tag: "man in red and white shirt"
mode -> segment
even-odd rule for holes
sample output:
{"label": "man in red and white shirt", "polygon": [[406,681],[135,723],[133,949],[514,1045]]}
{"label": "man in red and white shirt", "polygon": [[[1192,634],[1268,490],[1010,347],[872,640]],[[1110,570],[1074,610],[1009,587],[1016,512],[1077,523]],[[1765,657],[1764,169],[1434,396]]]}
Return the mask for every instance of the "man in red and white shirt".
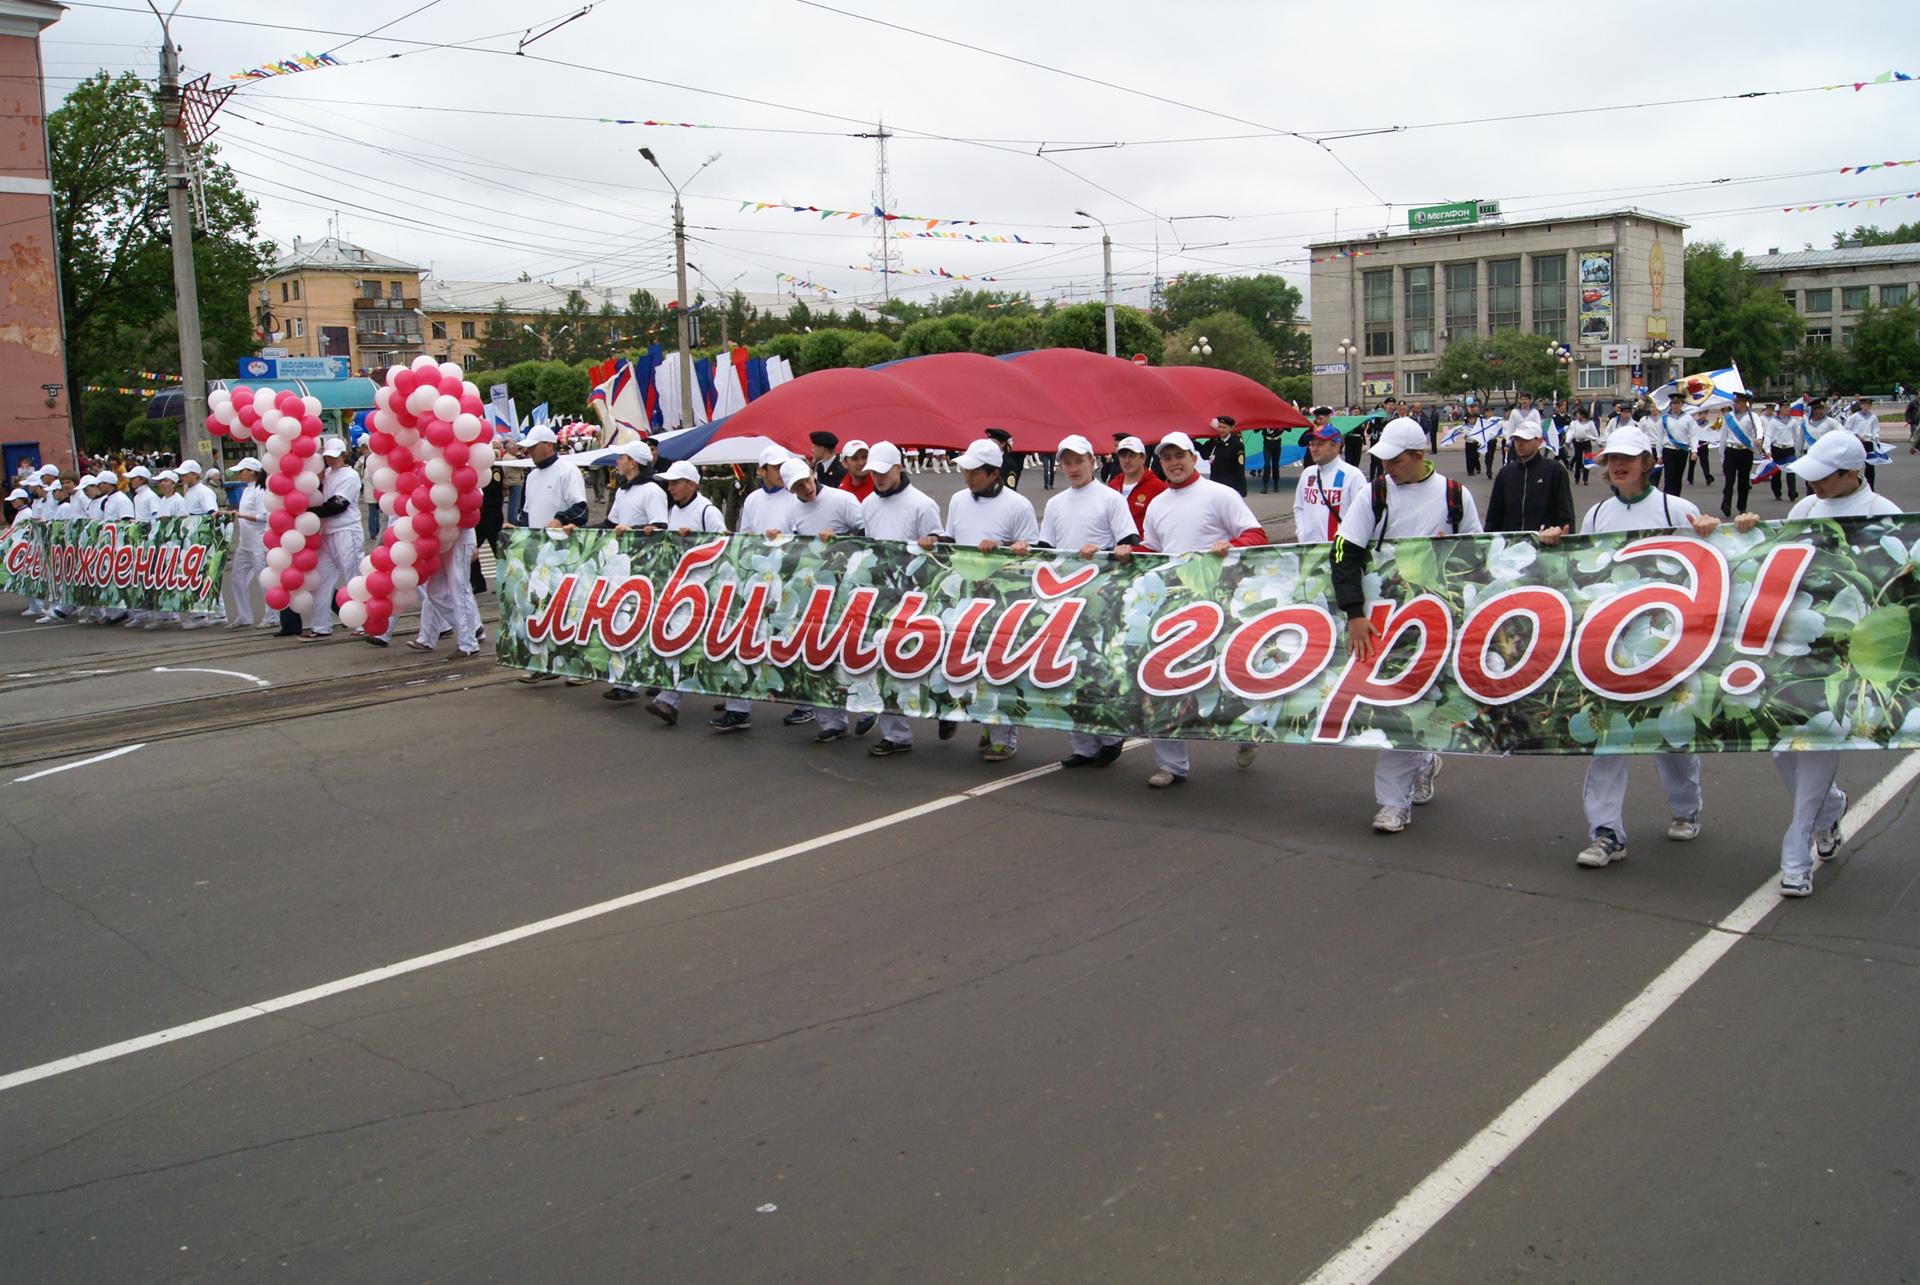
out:
{"label": "man in red and white shirt", "polygon": [[[1251,547],[1267,544],[1266,532],[1242,497],[1231,488],[1198,475],[1198,457],[1189,435],[1177,432],[1167,435],[1158,446],[1159,458],[1167,480],[1166,489],[1148,505],[1138,550],[1171,554],[1210,553],[1223,556],[1235,547]],[[1162,789],[1185,781],[1189,771],[1189,754],[1183,741],[1156,739],[1153,744],[1156,770],[1147,784]],[[1252,765],[1258,746],[1243,742],[1235,759],[1242,768]],[[1114,557],[1124,561],[1131,556],[1124,545],[1114,549]]]}
{"label": "man in red and white shirt", "polygon": [[1107,484],[1126,498],[1137,530],[1144,525],[1146,510],[1152,499],[1167,489],[1167,483],[1149,469],[1146,448],[1139,437],[1126,437],[1117,444],[1116,457],[1121,473]]}
{"label": "man in red and white shirt", "polygon": [[1297,543],[1331,543],[1338,534],[1340,522],[1367,483],[1360,470],[1343,463],[1341,433],[1328,422],[1329,409],[1315,408],[1315,425],[1306,431],[1302,440],[1309,458],[1296,489],[1294,516]]}

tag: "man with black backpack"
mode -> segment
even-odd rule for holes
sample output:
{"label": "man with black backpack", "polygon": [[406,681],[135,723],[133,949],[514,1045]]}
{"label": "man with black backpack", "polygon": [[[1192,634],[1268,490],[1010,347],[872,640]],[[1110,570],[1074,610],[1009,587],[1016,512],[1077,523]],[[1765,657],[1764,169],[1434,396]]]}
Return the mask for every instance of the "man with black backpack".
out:
{"label": "man with black backpack", "polygon": [[[1427,436],[1413,420],[1399,419],[1388,424],[1369,453],[1382,462],[1384,474],[1361,492],[1344,519],[1334,549],[1332,571],[1336,601],[1347,619],[1350,651],[1362,664],[1376,661],[1383,639],[1370,620],[1363,578],[1373,550],[1386,540],[1481,533],[1483,529],[1472,495],[1458,482],[1440,475],[1426,458]],[[1429,751],[1381,750],[1375,772],[1377,812],[1372,823],[1377,832],[1398,833],[1410,822],[1410,807],[1431,802],[1442,760]]]}

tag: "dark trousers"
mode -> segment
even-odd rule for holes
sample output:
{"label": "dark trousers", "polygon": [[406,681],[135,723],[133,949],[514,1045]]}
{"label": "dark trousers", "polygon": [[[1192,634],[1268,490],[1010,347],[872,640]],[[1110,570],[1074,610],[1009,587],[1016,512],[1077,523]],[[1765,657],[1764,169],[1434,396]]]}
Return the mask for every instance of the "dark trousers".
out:
{"label": "dark trousers", "polygon": [[1569,463],[1575,480],[1583,485],[1588,484],[1590,467],[1587,461],[1588,444],[1584,443],[1573,443],[1570,448],[1570,456]]}
{"label": "dark trousers", "polygon": [[1056,458],[1053,454],[1043,454],[1041,458],[1043,478],[1043,489],[1050,490],[1054,488],[1054,481]]}
{"label": "dark trousers", "polygon": [[1263,493],[1279,489],[1279,465],[1280,449],[1276,447],[1269,447],[1264,454],[1261,475],[1262,489]]}
{"label": "dark trousers", "polygon": [[1796,459],[1796,451],[1791,447],[1775,446],[1770,449],[1771,458],[1781,466],[1771,479],[1773,499],[1782,499],[1782,483],[1784,478],[1788,500],[1797,500],[1797,475],[1787,471],[1785,465]]}
{"label": "dark trousers", "polygon": [[[1707,484],[1711,485],[1714,480],[1710,466],[1710,461],[1712,446],[1707,443],[1695,448],[1699,466]],[[1693,467],[1690,462],[1688,480],[1690,484],[1693,480]]]}
{"label": "dark trousers", "polygon": [[1869,488],[1873,487],[1875,480],[1875,466],[1871,464],[1866,464],[1864,470],[1864,475],[1866,483]]}
{"label": "dark trousers", "polygon": [[1662,450],[1663,474],[1663,490],[1668,494],[1677,496],[1682,494],[1688,465],[1693,459],[1692,453],[1685,448],[1667,447]]}
{"label": "dark trousers", "polygon": [[1480,449],[1478,443],[1468,438],[1464,445],[1466,471],[1469,476],[1477,476],[1480,471]]}
{"label": "dark trousers", "polygon": [[1754,454],[1750,449],[1730,447],[1725,450],[1723,461],[1724,476],[1721,509],[1723,516],[1729,519],[1748,508]]}

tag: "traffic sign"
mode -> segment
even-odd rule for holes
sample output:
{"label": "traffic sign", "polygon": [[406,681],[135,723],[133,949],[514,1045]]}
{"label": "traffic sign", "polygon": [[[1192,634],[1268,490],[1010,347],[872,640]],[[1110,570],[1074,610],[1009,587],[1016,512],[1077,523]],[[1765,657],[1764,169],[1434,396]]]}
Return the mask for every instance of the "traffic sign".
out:
{"label": "traffic sign", "polygon": [[1148,359],[1144,353],[1135,353],[1131,359],[1132,363],[1138,365],[1144,365],[1148,364]]}

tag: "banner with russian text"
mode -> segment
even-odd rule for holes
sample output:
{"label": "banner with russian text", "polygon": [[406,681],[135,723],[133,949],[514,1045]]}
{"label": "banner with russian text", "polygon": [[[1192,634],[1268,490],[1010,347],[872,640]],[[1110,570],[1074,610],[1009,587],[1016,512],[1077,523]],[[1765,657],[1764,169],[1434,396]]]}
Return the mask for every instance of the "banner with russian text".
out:
{"label": "banner with russian text", "polygon": [[1215,554],[1084,560],[1050,551],[1015,555],[844,539],[701,538],[508,530],[499,564],[499,661],[515,668],[693,692],[937,718],[1132,735],[1506,754],[1568,754],[1920,747],[1920,659],[1914,643],[1920,515],[1718,530],[1711,539],[1643,532],[1569,538],[1556,547],[1499,535],[1394,541],[1377,550],[1366,581],[1371,617],[1389,644],[1371,664],[1350,659],[1329,576],[1330,546],[1272,546]]}
{"label": "banner with russian text", "polygon": [[62,519],[32,524],[40,530],[49,601],[65,606],[90,606],[169,611],[219,611],[222,581],[230,554],[231,519],[210,514],[139,521]]}
{"label": "banner with russian text", "polygon": [[0,539],[0,590],[32,599],[44,600],[47,595],[44,541],[37,524],[32,519],[11,524]]}

